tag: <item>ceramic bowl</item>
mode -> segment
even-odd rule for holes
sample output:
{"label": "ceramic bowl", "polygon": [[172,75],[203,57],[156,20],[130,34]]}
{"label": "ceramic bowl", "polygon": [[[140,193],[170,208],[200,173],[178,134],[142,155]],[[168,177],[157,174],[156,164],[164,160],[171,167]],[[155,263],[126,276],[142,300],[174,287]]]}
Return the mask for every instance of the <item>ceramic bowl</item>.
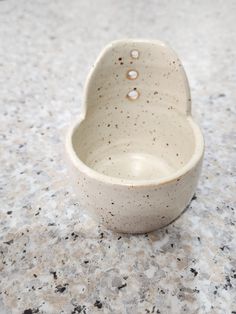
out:
{"label": "ceramic bowl", "polygon": [[137,40],[122,40],[113,42],[104,49],[90,72],[85,88],[85,92],[81,115],[76,123],[70,130],[67,137],[66,145],[79,204],[89,212],[98,222],[115,231],[129,233],[142,233],[152,231],[168,224],[181,214],[192,198],[199,178],[204,150],[204,142],[200,129],[193,120],[191,114],[191,101],[189,87],[185,72],[181,63],[174,51],[161,41]]}

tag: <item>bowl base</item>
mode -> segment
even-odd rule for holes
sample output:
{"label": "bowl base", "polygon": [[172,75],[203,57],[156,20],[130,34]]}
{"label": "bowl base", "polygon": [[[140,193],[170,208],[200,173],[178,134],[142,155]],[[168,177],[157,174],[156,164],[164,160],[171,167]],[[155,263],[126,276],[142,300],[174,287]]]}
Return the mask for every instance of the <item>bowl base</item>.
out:
{"label": "bowl base", "polygon": [[161,178],[169,175],[175,171],[174,167],[170,165],[168,161],[157,156],[151,154],[140,152],[132,152],[127,153],[111,150],[103,157],[95,154],[97,159],[94,159],[93,169],[101,173],[109,176],[132,180],[148,180],[152,179]]}

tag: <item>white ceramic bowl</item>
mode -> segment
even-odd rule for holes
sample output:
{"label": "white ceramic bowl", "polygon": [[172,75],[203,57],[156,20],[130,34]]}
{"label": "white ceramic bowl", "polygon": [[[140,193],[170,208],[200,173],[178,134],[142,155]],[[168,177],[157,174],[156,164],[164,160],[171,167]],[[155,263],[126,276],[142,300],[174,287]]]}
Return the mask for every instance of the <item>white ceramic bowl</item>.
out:
{"label": "white ceramic bowl", "polygon": [[180,61],[174,52],[166,45],[160,41],[138,40],[124,40],[111,43],[103,50],[89,75],[85,89],[85,94],[82,113],[77,123],[71,128],[67,137],[66,144],[79,203],[85,209],[100,223],[111,229],[121,232],[130,233],[140,233],[152,231],[168,224],[176,218],[186,208],[194,193],[199,177],[204,150],[204,142],[200,129],[193,120],[191,114],[191,103],[189,87],[185,72]]}

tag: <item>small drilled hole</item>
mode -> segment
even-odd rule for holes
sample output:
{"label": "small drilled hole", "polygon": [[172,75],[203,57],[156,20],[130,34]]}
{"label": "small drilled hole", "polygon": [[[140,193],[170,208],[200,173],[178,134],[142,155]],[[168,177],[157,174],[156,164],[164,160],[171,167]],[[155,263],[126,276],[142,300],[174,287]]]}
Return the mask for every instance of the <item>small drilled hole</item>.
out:
{"label": "small drilled hole", "polygon": [[136,89],[132,89],[134,90],[129,91],[127,95],[127,98],[131,100],[136,100],[139,96],[139,94],[137,90]]}
{"label": "small drilled hole", "polygon": [[130,54],[133,59],[138,59],[139,57],[139,53],[140,55],[139,51],[134,49],[134,50],[131,51]]}
{"label": "small drilled hole", "polygon": [[135,70],[129,70],[127,73],[127,78],[131,80],[135,80],[138,76],[138,72]]}

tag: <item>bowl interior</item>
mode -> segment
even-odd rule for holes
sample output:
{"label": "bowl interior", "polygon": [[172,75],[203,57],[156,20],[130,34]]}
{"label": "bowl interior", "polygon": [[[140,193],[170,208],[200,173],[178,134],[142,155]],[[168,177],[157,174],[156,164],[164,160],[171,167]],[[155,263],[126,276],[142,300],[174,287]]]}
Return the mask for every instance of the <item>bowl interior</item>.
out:
{"label": "bowl interior", "polygon": [[129,105],[125,104],[109,105],[103,105],[90,108],[85,119],[76,128],[72,136],[72,146],[78,158],[89,167],[98,172],[111,177],[115,177],[130,180],[150,180],[164,177],[176,172],[184,166],[191,158],[194,152],[195,144],[195,139],[193,130],[186,117],[182,114],[168,106],[162,107],[153,105],[131,104]]}

